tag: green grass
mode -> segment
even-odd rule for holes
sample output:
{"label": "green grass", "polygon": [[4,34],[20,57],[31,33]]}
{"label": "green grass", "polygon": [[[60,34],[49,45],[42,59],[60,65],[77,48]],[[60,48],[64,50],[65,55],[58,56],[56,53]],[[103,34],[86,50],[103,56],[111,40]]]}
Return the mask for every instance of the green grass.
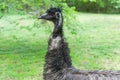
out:
{"label": "green grass", "polygon": [[[42,76],[44,61],[44,57],[46,53],[47,47],[47,42],[51,33],[53,28],[53,24],[49,22],[43,21],[38,20],[29,15],[7,15],[0,19],[0,80],[42,80]],[[67,21],[68,19],[65,20],[64,29],[65,38],[69,44],[69,46],[71,50],[71,56],[73,61],[73,65],[78,68],[81,69],[91,70],[95,69],[120,70],[120,19],[120,15],[116,15],[96,14],[79,14],[75,17],[78,21]]]}

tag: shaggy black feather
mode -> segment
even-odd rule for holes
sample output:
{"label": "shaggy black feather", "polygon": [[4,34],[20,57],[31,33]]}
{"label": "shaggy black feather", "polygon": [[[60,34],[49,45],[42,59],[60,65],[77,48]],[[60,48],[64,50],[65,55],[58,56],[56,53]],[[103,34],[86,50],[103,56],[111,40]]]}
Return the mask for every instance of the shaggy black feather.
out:
{"label": "shaggy black feather", "polygon": [[[71,59],[69,54],[70,52],[68,46],[68,45],[65,41],[63,33],[63,28],[62,30],[63,23],[63,19],[61,11],[59,8],[51,8],[46,11],[51,18],[51,21],[55,24],[53,32],[49,40],[48,45],[48,50],[46,55],[44,68],[44,72],[43,77],[44,75],[44,80],[120,80],[120,71],[110,71],[102,70],[104,71],[99,70],[93,71],[87,71],[79,70],[73,67],[72,64]],[[59,19],[57,18],[53,15],[49,15],[50,13],[55,14],[57,12],[59,12]],[[62,21],[60,21],[61,19]],[[50,18],[49,19],[50,21]]]}

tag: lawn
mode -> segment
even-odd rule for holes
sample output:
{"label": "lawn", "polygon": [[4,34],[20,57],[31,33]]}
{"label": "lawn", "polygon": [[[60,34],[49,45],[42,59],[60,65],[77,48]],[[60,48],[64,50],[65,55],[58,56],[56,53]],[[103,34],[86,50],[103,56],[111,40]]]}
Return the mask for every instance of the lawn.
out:
{"label": "lawn", "polygon": [[[29,15],[6,15],[0,19],[0,80],[42,80],[42,75],[44,62],[44,58],[46,53],[47,47],[47,42],[51,33],[53,28],[53,24],[49,22],[45,21],[38,20],[38,19]],[[72,17],[77,19],[76,22],[67,23],[66,19],[65,18],[64,31],[65,37],[69,45],[71,51],[71,55],[73,63],[74,66],[80,69],[89,70],[103,69],[104,70],[120,70],[120,15],[102,14],[84,14],[80,13],[82,14],[77,14],[76,17]]]}

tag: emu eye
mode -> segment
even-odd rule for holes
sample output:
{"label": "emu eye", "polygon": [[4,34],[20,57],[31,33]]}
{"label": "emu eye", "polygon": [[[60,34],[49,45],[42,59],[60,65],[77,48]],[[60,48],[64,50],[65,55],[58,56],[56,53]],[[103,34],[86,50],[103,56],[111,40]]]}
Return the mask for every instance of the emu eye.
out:
{"label": "emu eye", "polygon": [[54,13],[50,13],[51,17],[52,16],[56,15]]}

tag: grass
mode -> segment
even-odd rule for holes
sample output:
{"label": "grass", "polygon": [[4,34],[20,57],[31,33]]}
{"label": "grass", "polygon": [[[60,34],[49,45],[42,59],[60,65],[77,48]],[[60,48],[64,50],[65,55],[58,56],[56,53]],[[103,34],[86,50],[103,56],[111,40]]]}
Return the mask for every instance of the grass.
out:
{"label": "grass", "polygon": [[[53,24],[49,22],[43,21],[38,20],[29,15],[6,15],[0,19],[0,80],[42,80],[42,76],[44,61],[44,57],[46,53],[47,47],[47,42],[51,33],[53,28]],[[91,70],[95,69],[120,70],[120,27],[119,29],[120,23],[120,15],[116,15],[98,14],[79,14],[74,17],[78,20],[74,23],[68,22],[70,21],[65,20],[64,29],[65,36],[71,50],[71,56],[73,61],[73,65],[78,68],[81,69]]]}

